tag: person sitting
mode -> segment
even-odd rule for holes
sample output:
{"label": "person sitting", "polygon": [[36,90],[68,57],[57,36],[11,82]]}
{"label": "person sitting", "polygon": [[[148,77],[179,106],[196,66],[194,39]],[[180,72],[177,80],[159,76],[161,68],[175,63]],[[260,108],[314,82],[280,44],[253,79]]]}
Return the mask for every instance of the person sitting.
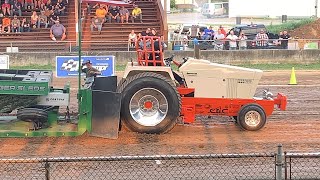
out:
{"label": "person sitting", "polygon": [[133,11],[132,9],[132,14],[131,19],[133,24],[136,18],[137,20],[139,18],[141,24],[142,22],[142,10],[137,6],[139,5],[135,5]]}
{"label": "person sitting", "polygon": [[23,19],[21,25],[21,31],[24,32],[30,32],[31,28],[30,29],[31,25],[30,27],[30,22],[26,20],[28,19],[24,18]]}
{"label": "person sitting", "polygon": [[101,4],[97,10],[96,9],[96,14],[97,18],[101,19],[104,24],[105,20],[105,19],[108,12]]}
{"label": "person sitting", "polygon": [[100,35],[101,33],[103,21],[100,17],[99,19],[96,15],[92,18],[91,23],[90,28],[92,33],[95,27],[96,28],[97,28]]}
{"label": "person sitting", "polygon": [[2,20],[2,30],[3,34],[4,32],[9,33],[11,32],[11,19],[8,17],[4,16],[4,18]]}
{"label": "person sitting", "polygon": [[61,42],[62,41],[66,39],[66,28],[61,24],[60,23],[58,19],[56,22],[55,20],[55,25],[52,26],[50,30],[50,38],[54,41],[55,41],[59,38],[61,38]]}
{"label": "person sitting", "polygon": [[14,1],[11,12],[12,15],[17,15],[22,16],[22,12],[21,9],[22,5],[21,4],[18,0],[14,0]]}
{"label": "person sitting", "polygon": [[18,19],[16,15],[14,15],[14,17],[11,22],[12,30],[13,34],[15,32],[16,33],[21,32],[20,27],[21,23],[20,25],[20,20]]}
{"label": "person sitting", "polygon": [[4,17],[6,14],[10,16],[11,14],[11,4],[10,6],[9,0],[5,0],[1,7],[2,7],[2,10]]}
{"label": "person sitting", "polygon": [[134,31],[133,29],[129,35],[129,40],[128,38],[129,46],[130,47],[135,47],[135,44],[137,40],[137,36]]}
{"label": "person sitting", "polygon": [[[92,85],[94,81],[94,79],[97,75],[101,75],[101,72],[97,69],[93,67],[91,61],[89,60],[84,63],[82,63],[81,70],[81,72],[86,74],[85,82],[86,83],[82,86],[87,89],[91,89]],[[86,68],[82,68],[85,66],[86,66]]]}
{"label": "person sitting", "polygon": [[36,27],[38,24],[39,17],[36,12],[37,11],[33,11],[32,15],[31,16],[31,24],[32,28],[36,28]]}
{"label": "person sitting", "polygon": [[56,3],[57,10],[59,13],[59,15],[65,15],[65,11],[66,7],[65,3],[61,0],[58,0],[57,5]]}
{"label": "person sitting", "polygon": [[128,9],[126,9],[123,5],[120,10],[120,13],[121,23],[124,23],[124,18],[128,24],[129,15],[129,13]]}
{"label": "person sitting", "polygon": [[42,24],[43,25],[44,25],[45,28],[48,28],[48,23],[49,25],[48,20],[48,19],[46,15],[45,16],[45,11],[41,11],[41,15],[40,13],[38,23],[38,28],[40,28]]}
{"label": "person sitting", "polygon": [[30,9],[34,9],[34,5],[33,0],[25,0],[24,7],[25,10]]}
{"label": "person sitting", "polygon": [[58,16],[54,13],[55,12],[51,10],[48,12],[52,13],[48,16],[49,18],[49,25],[51,26],[55,24],[55,21],[60,20],[59,16]]}
{"label": "person sitting", "polygon": [[113,19],[114,20],[118,23],[120,22],[120,17],[118,8],[115,6],[113,6],[112,9],[109,10],[108,20],[110,24],[111,23]]}

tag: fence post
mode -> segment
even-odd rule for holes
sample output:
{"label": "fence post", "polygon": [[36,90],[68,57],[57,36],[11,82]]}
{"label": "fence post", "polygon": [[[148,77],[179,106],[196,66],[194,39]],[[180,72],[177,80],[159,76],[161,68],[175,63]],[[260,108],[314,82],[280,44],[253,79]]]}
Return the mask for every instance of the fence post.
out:
{"label": "fence post", "polygon": [[45,179],[48,180],[50,179],[50,174],[49,167],[50,169],[49,163],[46,159],[45,164]]}
{"label": "fence post", "polygon": [[198,45],[194,45],[195,49],[194,47],[194,56],[196,59],[200,59],[200,46]]}
{"label": "fence post", "polygon": [[276,158],[276,180],[282,180],[282,175],[283,159],[283,148],[281,144],[278,145],[278,146]]}
{"label": "fence post", "polygon": [[287,152],[284,152],[284,165],[285,171],[285,175],[284,179],[287,180],[288,176],[287,178],[288,170],[287,168],[288,168],[287,164],[288,166],[287,162],[288,164],[287,159]]}

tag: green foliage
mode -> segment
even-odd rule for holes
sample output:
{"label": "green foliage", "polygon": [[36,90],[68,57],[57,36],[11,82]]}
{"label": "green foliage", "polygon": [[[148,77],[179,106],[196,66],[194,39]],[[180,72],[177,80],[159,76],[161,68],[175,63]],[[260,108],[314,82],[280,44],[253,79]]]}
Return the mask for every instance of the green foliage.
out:
{"label": "green foliage", "polygon": [[38,70],[36,69],[43,70],[54,70],[55,68],[55,66],[51,64],[44,65],[32,64],[28,64],[30,65],[22,66],[10,66],[10,69],[14,69],[27,70]]}
{"label": "green foliage", "polygon": [[319,70],[320,68],[320,61],[319,63],[303,64],[297,64],[292,63],[280,64],[244,64],[236,65],[239,66],[249,68],[265,70],[291,70],[293,66],[296,70]]}
{"label": "green foliage", "polygon": [[272,24],[268,26],[267,27],[267,28],[269,32],[278,34],[280,31],[289,30],[293,30],[302,26],[310,23],[314,21],[315,21],[315,19],[309,18],[308,19],[294,20],[292,20],[288,22],[282,24],[276,25],[272,25]]}
{"label": "green foliage", "polygon": [[170,0],[170,8],[173,8],[174,9],[176,5],[175,2],[175,0]]}

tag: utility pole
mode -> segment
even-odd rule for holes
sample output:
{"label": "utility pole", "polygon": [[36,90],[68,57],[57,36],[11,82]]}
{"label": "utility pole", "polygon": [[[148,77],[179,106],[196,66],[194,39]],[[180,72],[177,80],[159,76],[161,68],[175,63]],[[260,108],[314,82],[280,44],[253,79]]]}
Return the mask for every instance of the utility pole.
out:
{"label": "utility pole", "polygon": [[318,0],[315,0],[315,17],[318,17]]}

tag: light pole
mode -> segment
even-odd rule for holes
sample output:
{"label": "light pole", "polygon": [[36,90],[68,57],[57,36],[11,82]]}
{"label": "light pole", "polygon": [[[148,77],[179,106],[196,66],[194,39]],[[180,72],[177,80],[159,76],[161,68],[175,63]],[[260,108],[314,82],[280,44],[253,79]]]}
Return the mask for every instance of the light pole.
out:
{"label": "light pole", "polygon": [[82,30],[81,26],[82,22],[81,13],[81,1],[83,0],[76,0],[77,2],[77,28],[78,30],[77,34],[78,38],[77,42],[78,48],[78,81],[78,112],[80,115],[80,97],[81,83],[81,69],[82,71],[81,64],[81,56],[82,36],[81,34]]}

